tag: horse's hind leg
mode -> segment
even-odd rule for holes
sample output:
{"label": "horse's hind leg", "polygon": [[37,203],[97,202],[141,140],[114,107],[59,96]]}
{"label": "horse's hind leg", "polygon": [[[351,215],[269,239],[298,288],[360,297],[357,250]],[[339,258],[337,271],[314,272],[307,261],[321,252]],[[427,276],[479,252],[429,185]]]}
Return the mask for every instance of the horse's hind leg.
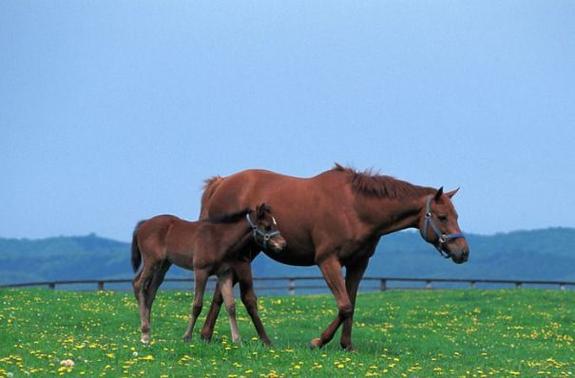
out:
{"label": "horse's hind leg", "polygon": [[140,293],[141,287],[139,283],[140,278],[142,273],[142,271],[141,271],[136,274],[137,275],[133,278],[132,283],[133,289],[135,297],[139,304],[140,300]]}
{"label": "horse's hind leg", "polygon": [[148,303],[151,311],[152,305],[157,293],[159,286],[163,283],[165,276],[171,265],[169,261],[166,260],[159,264],[153,274],[149,288]]}
{"label": "horse's hind leg", "polygon": [[195,276],[195,293],[191,312],[188,326],[183,337],[184,341],[189,341],[192,337],[194,327],[198,317],[201,313],[203,302],[203,297],[208,277],[207,270],[196,269],[194,272]]}
{"label": "horse's hind leg", "polygon": [[151,312],[152,306],[156,296],[158,288],[162,283],[167,272],[171,265],[169,261],[165,260],[156,264],[154,268],[146,290],[145,301],[145,306],[146,310],[145,314],[147,318],[148,328],[148,342],[149,340],[149,331],[151,320]]}
{"label": "horse's hind leg", "polygon": [[322,262],[319,266],[325,280],[332,292],[336,300],[337,306],[339,311],[337,317],[328,326],[325,331],[321,334],[320,338],[313,339],[310,344],[311,348],[321,347],[331,341],[335,333],[339,327],[346,319],[350,317],[353,312],[353,308],[346,289],[344,280],[341,274],[341,265],[336,258],[331,258]]}
{"label": "horse's hind leg", "polygon": [[210,341],[212,337],[215,326],[223,300],[220,283],[218,282],[215,287],[212,302],[201,331],[201,338],[205,341]]}
{"label": "horse's hind leg", "polygon": [[150,338],[150,318],[149,307],[147,306],[149,293],[149,288],[153,274],[153,266],[149,265],[144,262],[144,267],[133,284],[135,293],[136,293],[139,305],[141,325],[141,339],[142,343],[148,343]]}
{"label": "horse's hind leg", "polygon": [[231,331],[232,339],[233,343],[238,343],[240,339],[239,331],[236,318],[236,310],[235,303],[233,295],[233,276],[231,271],[230,271],[219,277],[220,284],[221,290],[227,313],[228,313]]}

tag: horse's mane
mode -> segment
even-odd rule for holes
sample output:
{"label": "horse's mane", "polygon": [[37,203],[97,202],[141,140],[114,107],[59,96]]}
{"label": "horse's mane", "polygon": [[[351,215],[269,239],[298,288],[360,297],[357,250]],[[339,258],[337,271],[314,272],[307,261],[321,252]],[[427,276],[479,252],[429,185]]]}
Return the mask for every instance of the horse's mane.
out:
{"label": "horse's mane", "polygon": [[209,178],[204,181],[202,200],[201,201],[202,204],[210,198],[213,194],[215,190],[216,189],[223,179],[221,176],[214,176],[210,178]]}
{"label": "horse's mane", "polygon": [[375,173],[370,169],[360,172],[352,168],[342,166],[336,162],[333,171],[343,172],[349,176],[352,187],[355,192],[370,196],[396,199],[398,198],[413,197],[421,195],[422,191],[429,191],[434,189],[419,186],[400,180],[390,176]]}
{"label": "horse's mane", "polygon": [[245,215],[252,212],[253,210],[247,208],[236,212],[220,215],[210,218],[200,220],[202,221],[210,223],[234,223],[245,217]]}

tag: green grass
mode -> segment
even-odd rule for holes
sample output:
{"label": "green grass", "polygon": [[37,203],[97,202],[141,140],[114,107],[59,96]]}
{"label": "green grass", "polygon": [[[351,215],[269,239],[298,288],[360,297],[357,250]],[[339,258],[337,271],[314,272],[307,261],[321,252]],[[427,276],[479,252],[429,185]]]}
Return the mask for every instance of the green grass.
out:
{"label": "green grass", "polygon": [[[308,350],[307,345],[335,316],[335,305],[331,296],[267,297],[260,299],[261,316],[275,346],[264,348],[255,338],[255,332],[242,306],[238,306],[243,345],[231,345],[226,314],[222,312],[211,345],[199,341],[197,328],[192,343],[186,344],[181,341],[192,297],[189,293],[161,291],[154,307],[152,323],[152,345],[144,346],[139,343],[139,323],[136,304],[132,294],[115,292],[72,292],[41,290],[0,290],[0,376],[50,375],[90,376],[247,376],[403,376],[410,377],[447,376],[573,376],[575,372],[575,292],[513,289],[484,291],[477,290],[397,291],[363,294],[358,297],[353,338],[356,352],[348,353],[339,350],[339,332],[331,344],[320,350]],[[71,359],[76,363],[73,368],[60,367],[60,360]]]}

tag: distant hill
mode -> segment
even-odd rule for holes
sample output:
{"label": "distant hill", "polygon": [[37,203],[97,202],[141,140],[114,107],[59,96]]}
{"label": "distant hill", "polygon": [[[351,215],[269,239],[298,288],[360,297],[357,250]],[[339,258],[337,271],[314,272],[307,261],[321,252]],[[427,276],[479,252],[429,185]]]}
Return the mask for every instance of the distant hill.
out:
{"label": "distant hill", "polygon": [[[458,265],[440,257],[433,247],[422,241],[417,232],[399,232],[382,238],[365,275],[374,275],[418,277],[526,279],[575,280],[575,228],[551,228],[531,231],[521,231],[484,236],[471,234],[467,236],[471,251],[469,263]],[[128,243],[111,240],[91,234],[86,236],[72,237],[58,237],[34,240],[24,239],[0,239],[0,284],[34,281],[109,278],[128,278],[133,276],[130,265],[130,247]],[[302,275],[320,275],[317,267],[303,268],[281,265],[260,253],[253,266],[255,276]],[[168,276],[190,276],[189,272],[172,267]]]}

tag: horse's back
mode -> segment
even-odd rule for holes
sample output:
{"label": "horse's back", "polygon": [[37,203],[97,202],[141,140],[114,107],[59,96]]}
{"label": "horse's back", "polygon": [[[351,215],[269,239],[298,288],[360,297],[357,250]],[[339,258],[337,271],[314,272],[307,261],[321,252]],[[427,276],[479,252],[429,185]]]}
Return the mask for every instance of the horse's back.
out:
{"label": "horse's back", "polygon": [[262,169],[249,169],[224,177],[217,176],[207,182],[202,199],[201,219],[217,217],[246,208],[254,208],[262,202],[268,203],[273,207],[278,198],[288,194],[292,196],[299,191],[305,193],[304,188],[310,179],[290,176]]}
{"label": "horse's back", "polygon": [[272,212],[278,221],[278,226],[288,242],[289,253],[271,257],[283,262],[283,257],[290,256],[289,264],[300,265],[314,265],[314,230],[318,233],[324,233],[320,228],[326,224],[325,219],[331,219],[330,224],[334,221],[339,209],[349,205],[348,194],[342,175],[329,171],[310,178],[301,178],[284,175],[269,171],[251,169],[221,178],[213,183],[217,186],[205,189],[211,191],[211,195],[202,202],[202,208],[201,217],[205,219],[232,213],[241,209],[249,208],[253,209],[261,203],[265,203],[271,206]]}
{"label": "horse's back", "polygon": [[166,214],[155,216],[142,222],[138,227],[136,236],[141,248],[146,249],[155,250],[162,246],[166,243],[165,239],[171,226],[177,222],[181,222],[181,219],[175,216]]}
{"label": "horse's back", "polygon": [[225,177],[217,176],[207,180],[202,201],[202,208],[206,207],[210,208],[218,203],[222,203],[228,206],[236,205],[232,201],[238,201],[243,205],[250,197],[259,196],[261,200],[271,197],[284,195],[291,196],[301,194],[308,198],[318,194],[327,195],[333,193],[334,186],[341,186],[345,179],[338,171],[329,170],[312,177],[305,178],[286,175],[263,169],[248,169]]}
{"label": "horse's back", "polygon": [[143,254],[152,257],[156,260],[166,260],[181,267],[188,269],[193,269],[193,260],[194,244],[200,224],[197,222],[190,222],[172,215],[160,215],[149,219],[142,224],[137,234],[137,239]]}

